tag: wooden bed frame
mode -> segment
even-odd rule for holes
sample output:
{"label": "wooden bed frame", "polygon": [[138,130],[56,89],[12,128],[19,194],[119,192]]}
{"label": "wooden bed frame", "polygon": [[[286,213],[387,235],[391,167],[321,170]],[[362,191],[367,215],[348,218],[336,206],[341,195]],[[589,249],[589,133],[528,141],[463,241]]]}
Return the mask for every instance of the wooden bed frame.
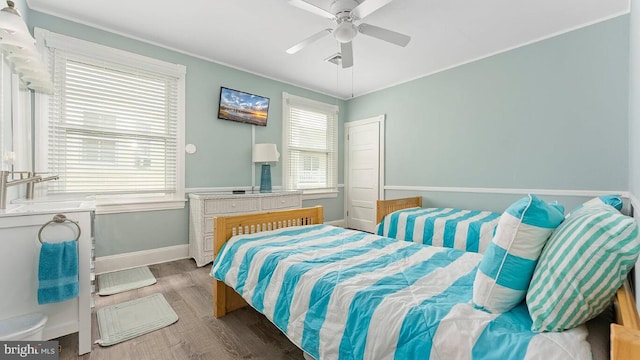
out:
{"label": "wooden bed frame", "polygon": [[[293,226],[318,224],[323,223],[323,209],[320,205],[315,207],[271,212],[219,217],[214,218],[215,227],[214,246],[214,258],[218,255],[223,245],[233,236],[237,234],[246,234]],[[611,324],[611,360],[622,360],[638,358],[640,354],[640,319],[635,304],[633,293],[628,281],[625,282],[616,293],[614,300],[616,319],[616,323]],[[247,306],[246,302],[231,288],[222,282],[214,279],[213,284],[213,313],[216,318],[220,318],[228,312]],[[400,203],[404,203],[409,207],[414,207],[421,203],[421,197],[412,200],[402,199],[402,201],[394,200],[382,202],[396,203],[386,208],[392,208]]]}

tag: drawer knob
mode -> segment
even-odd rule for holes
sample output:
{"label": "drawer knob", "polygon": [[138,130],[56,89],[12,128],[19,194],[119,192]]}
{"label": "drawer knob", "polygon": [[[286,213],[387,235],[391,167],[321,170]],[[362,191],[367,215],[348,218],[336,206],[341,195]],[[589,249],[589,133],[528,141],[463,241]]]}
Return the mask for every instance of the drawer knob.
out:
{"label": "drawer knob", "polygon": [[236,204],[234,203],[232,203],[232,207],[236,207]]}
{"label": "drawer knob", "polygon": [[282,202],[284,205],[285,201],[286,200],[281,200],[281,204]]}

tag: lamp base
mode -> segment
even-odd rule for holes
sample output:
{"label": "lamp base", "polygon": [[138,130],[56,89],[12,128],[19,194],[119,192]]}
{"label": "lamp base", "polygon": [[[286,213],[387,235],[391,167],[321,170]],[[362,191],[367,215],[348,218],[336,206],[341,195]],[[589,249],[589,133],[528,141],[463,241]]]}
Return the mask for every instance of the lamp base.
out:
{"label": "lamp base", "polygon": [[260,193],[268,193],[272,192],[271,177],[270,164],[262,164],[261,171]]}

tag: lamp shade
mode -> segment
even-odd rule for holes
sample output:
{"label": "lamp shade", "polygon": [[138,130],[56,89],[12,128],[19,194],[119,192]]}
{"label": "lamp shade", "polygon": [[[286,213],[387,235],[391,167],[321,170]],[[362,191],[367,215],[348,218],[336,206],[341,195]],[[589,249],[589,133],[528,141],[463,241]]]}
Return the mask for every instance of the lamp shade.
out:
{"label": "lamp shade", "polygon": [[0,50],[6,55],[6,59],[13,65],[13,69],[27,85],[29,89],[42,92],[53,93],[54,89],[48,69],[36,47],[36,41],[31,35],[27,26],[15,8],[14,1],[7,0],[7,7],[0,10]]}
{"label": "lamp shade", "polygon": [[13,1],[7,1],[7,7],[3,8],[0,12],[0,29],[12,33],[17,33],[24,36],[26,35],[30,36],[28,28],[25,22],[24,22],[15,8],[15,5]]}
{"label": "lamp shade", "polygon": [[13,33],[2,30],[0,30],[0,47],[5,50],[12,52],[21,51],[26,48],[33,51],[37,53],[35,49],[36,42],[30,35],[26,35],[19,33]]}
{"label": "lamp shade", "polygon": [[254,144],[253,149],[252,162],[256,163],[277,162],[279,159],[280,154],[277,150],[276,144]]}

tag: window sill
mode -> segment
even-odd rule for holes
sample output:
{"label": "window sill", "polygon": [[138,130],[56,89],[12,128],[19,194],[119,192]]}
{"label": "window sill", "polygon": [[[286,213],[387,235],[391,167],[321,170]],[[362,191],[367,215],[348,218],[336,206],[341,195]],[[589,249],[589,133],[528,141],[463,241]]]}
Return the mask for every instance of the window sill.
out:
{"label": "window sill", "polygon": [[40,197],[33,200],[19,199],[11,201],[11,204],[22,205],[47,203],[60,204],[71,202],[80,202],[87,201],[92,203],[92,209],[97,214],[106,214],[149,211],[164,210],[183,209],[186,202],[184,195],[165,195],[156,194],[152,195],[92,195],[88,196],[80,195],[57,195]]}
{"label": "window sill", "polygon": [[320,192],[304,191],[302,196],[302,200],[326,199],[329,198],[337,198],[338,194],[338,191],[326,191]]}

